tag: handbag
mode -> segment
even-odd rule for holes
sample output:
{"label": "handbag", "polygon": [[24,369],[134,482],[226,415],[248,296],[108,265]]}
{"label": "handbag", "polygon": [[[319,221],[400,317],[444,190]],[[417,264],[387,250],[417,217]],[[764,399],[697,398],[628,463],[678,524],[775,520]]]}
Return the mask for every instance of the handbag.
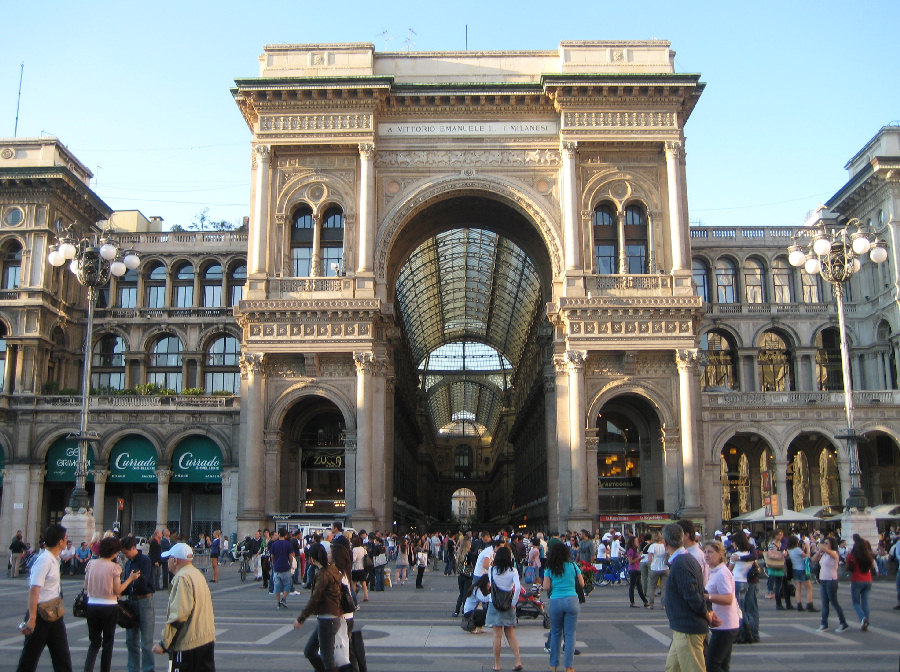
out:
{"label": "handbag", "polygon": [[785,564],[784,557],[780,551],[772,549],[766,552],[765,557],[767,569],[780,570],[784,568]]}
{"label": "handbag", "polygon": [[37,604],[37,615],[43,620],[51,623],[60,619],[64,614],[64,607],[62,597],[60,596]]}
{"label": "handbag", "polygon": [[475,610],[473,610],[463,615],[460,627],[467,632],[473,632],[476,627],[474,619],[475,614]]}
{"label": "handbag", "polygon": [[86,618],[87,614],[87,595],[85,591],[81,590],[74,600],[72,610],[73,616],[80,618]]}
{"label": "handbag", "polygon": [[139,615],[136,607],[130,600],[124,599],[119,599],[118,604],[117,623],[119,627],[126,629],[132,629],[138,626],[139,622]]}
{"label": "handbag", "polygon": [[572,565],[576,572],[575,585],[576,594],[578,598],[579,603],[584,604],[586,601],[586,597],[583,585],[579,585],[577,579],[578,569],[573,562]]}
{"label": "handbag", "polygon": [[340,624],[334,637],[333,652],[333,658],[335,665],[339,668],[350,665],[350,646],[345,619],[339,618]]}
{"label": "handbag", "polygon": [[381,553],[375,557],[374,562],[374,567],[382,567],[387,564],[387,557],[385,553]]}
{"label": "handbag", "polygon": [[428,556],[427,552],[419,552],[416,554],[417,560],[417,567],[426,567],[428,560]]}
{"label": "handbag", "polygon": [[341,592],[340,605],[342,613],[353,613],[359,608],[354,595],[350,590],[349,587],[342,583],[341,586]]}
{"label": "handbag", "polygon": [[760,569],[758,564],[755,560],[748,571],[747,575],[747,579],[748,583],[757,583],[760,575]]}
{"label": "handbag", "polygon": [[513,600],[513,590],[504,590],[497,588],[494,578],[494,573],[492,569],[491,576],[491,600],[494,607],[497,611],[505,612],[511,609]]}

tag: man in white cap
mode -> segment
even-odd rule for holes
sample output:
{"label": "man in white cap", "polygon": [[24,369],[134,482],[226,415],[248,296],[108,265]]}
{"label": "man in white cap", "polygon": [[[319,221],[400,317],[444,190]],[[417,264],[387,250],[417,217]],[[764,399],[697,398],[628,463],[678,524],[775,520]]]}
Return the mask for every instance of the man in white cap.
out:
{"label": "man in white cap", "polygon": [[166,621],[160,642],[152,647],[155,654],[169,653],[171,662],[170,672],[215,672],[214,653],[215,629],[213,608],[208,584],[203,574],[193,566],[193,550],[186,543],[177,543],[160,556],[167,561],[169,570],[173,577],[167,606]]}

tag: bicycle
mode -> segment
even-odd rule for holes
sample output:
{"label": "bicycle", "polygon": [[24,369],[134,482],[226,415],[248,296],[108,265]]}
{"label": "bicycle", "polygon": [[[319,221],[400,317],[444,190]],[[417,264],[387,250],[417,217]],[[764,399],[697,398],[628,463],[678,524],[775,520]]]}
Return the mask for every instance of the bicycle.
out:
{"label": "bicycle", "polygon": [[593,578],[595,585],[603,587],[613,584],[621,584],[627,581],[627,562],[619,559],[611,559],[613,560],[601,562],[595,565],[596,571]]}
{"label": "bicycle", "polygon": [[239,574],[242,582],[245,582],[247,576],[250,572],[249,560],[247,551],[238,551],[237,554],[240,558]]}

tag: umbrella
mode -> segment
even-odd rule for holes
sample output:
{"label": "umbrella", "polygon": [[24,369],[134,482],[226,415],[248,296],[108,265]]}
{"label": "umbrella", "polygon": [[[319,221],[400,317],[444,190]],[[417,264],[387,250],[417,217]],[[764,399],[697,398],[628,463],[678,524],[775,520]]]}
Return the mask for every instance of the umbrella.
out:
{"label": "umbrella", "polygon": [[[783,509],[781,513],[775,517],[775,522],[821,522],[821,519],[808,514],[787,509]],[[773,517],[770,515],[767,516],[765,506],[755,510],[734,518],[732,520],[738,522],[750,523],[763,522],[771,522]]]}

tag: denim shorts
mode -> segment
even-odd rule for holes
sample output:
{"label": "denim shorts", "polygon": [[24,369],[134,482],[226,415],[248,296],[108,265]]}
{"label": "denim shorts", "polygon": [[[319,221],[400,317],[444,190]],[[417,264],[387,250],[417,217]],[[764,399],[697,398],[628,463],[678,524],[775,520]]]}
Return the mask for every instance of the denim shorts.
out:
{"label": "denim shorts", "polygon": [[793,580],[797,582],[805,582],[810,580],[808,573],[804,570],[799,570],[795,569],[793,572]]}
{"label": "denim shorts", "polygon": [[289,571],[285,572],[275,572],[273,581],[274,587],[273,593],[290,592],[292,587],[292,573]]}

